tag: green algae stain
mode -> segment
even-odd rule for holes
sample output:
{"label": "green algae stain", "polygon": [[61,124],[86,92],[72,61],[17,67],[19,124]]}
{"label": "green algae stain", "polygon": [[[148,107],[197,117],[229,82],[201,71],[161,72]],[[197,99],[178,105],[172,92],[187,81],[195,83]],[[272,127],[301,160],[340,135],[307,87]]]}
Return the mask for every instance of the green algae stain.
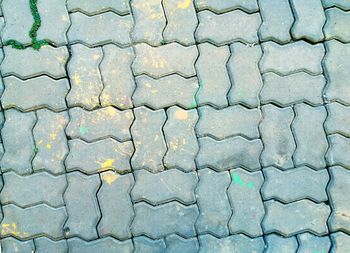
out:
{"label": "green algae stain", "polygon": [[83,135],[87,133],[88,131],[86,127],[82,126],[80,126],[79,129],[80,133]]}
{"label": "green algae stain", "polygon": [[250,189],[254,187],[254,183],[252,182],[247,183],[245,182],[244,181],[240,176],[234,173],[231,173],[232,177],[233,183],[240,185],[240,186],[250,188]]}

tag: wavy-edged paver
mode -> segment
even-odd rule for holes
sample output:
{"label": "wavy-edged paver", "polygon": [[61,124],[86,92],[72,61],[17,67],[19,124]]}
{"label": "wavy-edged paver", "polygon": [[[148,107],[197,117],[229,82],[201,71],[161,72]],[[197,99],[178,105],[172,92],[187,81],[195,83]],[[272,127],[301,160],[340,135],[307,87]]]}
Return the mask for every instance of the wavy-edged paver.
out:
{"label": "wavy-edged paver", "polygon": [[179,253],[177,252],[186,253],[197,253],[199,249],[198,239],[196,237],[194,238],[185,239],[175,234],[166,237],[165,240],[166,245],[167,249],[166,253]]}
{"label": "wavy-edged paver", "polygon": [[200,150],[196,159],[198,168],[202,168],[209,167],[214,169],[218,171],[222,171],[241,166],[245,168],[250,171],[255,171],[260,169],[261,167],[259,160],[260,155],[263,148],[261,140],[256,139],[251,141],[239,136],[236,137],[228,138],[221,141],[217,141],[209,137],[200,138],[198,139],[200,147]]}
{"label": "wavy-edged paver", "polygon": [[272,200],[265,202],[266,215],[262,223],[264,233],[276,232],[286,237],[288,237],[306,231],[311,232],[317,235],[325,235],[328,233],[327,220],[331,210],[329,206],[324,203],[317,204],[309,200],[302,200],[288,204],[283,204],[277,201]]}
{"label": "wavy-edged paver", "polygon": [[233,214],[228,224],[231,234],[243,233],[252,237],[257,237],[262,235],[263,233],[261,226],[261,222],[265,214],[262,198],[260,194],[260,190],[264,180],[263,174],[260,171],[251,173],[239,168],[230,171],[232,182],[227,192],[232,206]]}
{"label": "wavy-edged paver", "polygon": [[[199,10],[208,9],[213,11],[217,13],[224,13],[233,10],[237,9],[241,9],[248,13],[252,12],[256,12],[260,9],[257,3],[257,0],[243,0],[245,1],[239,0],[224,1],[218,0],[195,0],[195,4],[196,6]],[[188,2],[188,0],[187,1],[184,2]]]}
{"label": "wavy-edged paver", "polygon": [[88,16],[84,14],[79,12],[74,13],[70,14],[71,24],[67,34],[68,40],[72,43],[83,43],[90,46],[96,46],[105,44],[110,43],[116,44],[122,46],[126,46],[131,44],[130,35],[131,30],[133,26],[133,23],[131,15],[120,16],[112,12],[107,12],[100,14],[92,16]]}
{"label": "wavy-edged paver", "polygon": [[281,106],[287,106],[301,102],[305,102],[314,106],[321,105],[323,104],[323,91],[326,84],[326,78],[322,75],[313,76],[303,72],[301,72],[285,76],[281,76],[271,72],[262,75],[264,85],[261,90],[260,96],[262,104],[273,103],[277,104]]}
{"label": "wavy-edged paver", "polygon": [[68,186],[64,194],[65,206],[68,214],[68,218],[65,224],[64,229],[65,237],[68,238],[78,236],[83,239],[88,240],[97,239],[98,235],[96,227],[101,216],[96,195],[101,183],[98,175],[87,176],[79,172],[72,172],[67,175]]}
{"label": "wavy-edged paver", "polygon": [[293,14],[288,0],[281,0],[277,1],[273,0],[259,0],[260,13],[262,17],[262,24],[259,29],[259,36],[262,41],[266,41],[271,40],[281,43],[288,43],[291,39],[290,30],[293,24],[294,20]]}
{"label": "wavy-edged paver", "polygon": [[132,253],[133,251],[133,244],[131,240],[120,241],[111,237],[105,237],[107,238],[103,238],[92,241],[85,241],[79,238],[72,238],[68,240],[67,240],[69,251],[71,253],[93,253],[97,252],[112,253],[116,252],[121,253]]}
{"label": "wavy-edged paver", "polygon": [[[131,141],[119,142],[111,138],[105,139],[90,143],[88,143],[79,139],[75,139],[68,142],[70,151],[65,162],[67,171],[79,170],[85,173],[90,174],[107,170],[111,169],[120,173],[125,173],[131,171],[130,162],[131,157],[134,151],[133,145]],[[84,159],[81,159],[83,155]]]}
{"label": "wavy-edged paver", "polygon": [[317,171],[311,169],[305,166],[291,170],[283,171],[273,167],[270,167],[263,170],[265,181],[261,190],[262,196],[265,200],[275,199],[283,202],[288,203],[307,198],[317,202],[323,202],[328,200],[326,189],[329,179],[328,171],[325,169]]}
{"label": "wavy-edged paver", "polygon": [[75,138],[79,138],[85,141],[90,142],[110,137],[115,139],[121,142],[126,141],[131,139],[130,128],[132,123],[134,119],[134,116],[131,110],[124,110],[122,111],[110,106],[91,111],[87,111],[81,108],[77,107],[73,108],[69,110],[70,121],[66,129],[66,135],[74,139]]}
{"label": "wavy-edged paver", "polygon": [[231,180],[229,173],[227,171],[219,173],[208,169],[204,169],[199,171],[198,170],[199,183],[196,189],[197,204],[200,211],[196,225],[198,234],[204,234],[209,233],[220,237],[224,237],[229,235],[228,223],[232,213],[228,197],[226,192],[230,184]]}
{"label": "wavy-edged paver", "polygon": [[11,252],[18,252],[22,253],[27,252],[36,252],[34,251],[35,249],[34,242],[31,240],[25,241],[21,241],[16,239],[12,237],[9,237],[1,239],[1,248],[4,253]]}
{"label": "wavy-edged paver", "polygon": [[350,10],[350,2],[347,0],[322,0],[323,4],[324,7],[327,8],[332,7],[334,6],[344,10]]}
{"label": "wavy-edged paver", "polygon": [[270,104],[262,107],[262,111],[263,119],[259,127],[260,128],[262,141],[264,144],[264,149],[261,156],[261,162],[264,167],[275,166],[284,169],[288,169],[294,167],[292,158],[296,147],[293,135],[291,129],[291,124],[294,118],[294,113],[292,107],[280,108]]}
{"label": "wavy-edged paver", "polygon": [[349,252],[350,250],[350,236],[342,232],[337,232],[339,233],[334,233],[330,235],[332,243],[332,247],[331,252],[334,253],[342,253]]}
{"label": "wavy-edged paver", "polygon": [[145,75],[140,76],[136,77],[136,81],[137,87],[133,96],[133,102],[136,107],[140,106],[145,105],[149,106],[155,109],[160,109],[169,107],[175,105],[179,105],[187,109],[195,107],[196,103],[195,96],[198,89],[198,81],[196,77],[190,78],[191,79],[184,78],[178,75],[172,75],[164,77],[160,79],[154,79]]}
{"label": "wavy-edged paver", "polygon": [[[195,65],[198,78],[199,82],[199,88],[196,96],[197,106],[208,104],[218,107],[224,107],[228,105],[227,94],[231,86],[231,84],[227,70],[226,65],[228,60],[230,56],[230,51],[228,46],[217,47],[209,43],[203,43],[198,45],[199,53],[199,57]],[[208,64],[209,61],[212,64]]]}
{"label": "wavy-edged paver", "polygon": [[[182,236],[186,237],[192,237],[196,235],[195,226],[195,222],[199,213],[197,206],[193,205],[185,206],[177,202],[172,202],[162,205],[154,207],[148,204],[142,202],[134,205],[134,209],[136,215],[131,226],[131,229],[134,236],[145,235],[149,236],[153,239],[158,239],[171,234],[175,233]],[[158,226],[154,226],[155,223]]]}
{"label": "wavy-edged paver", "polygon": [[177,43],[172,43],[157,47],[153,47],[144,43],[134,45],[136,57],[132,65],[133,70],[135,75],[146,74],[154,78],[159,78],[168,75],[176,73],[181,75],[185,77],[191,77],[196,75],[194,64],[198,56],[197,46],[191,46],[185,47]]}
{"label": "wavy-edged paver", "polygon": [[256,45],[251,47],[245,45],[241,43],[233,43],[230,47],[232,53],[227,65],[228,71],[230,75],[232,83],[232,87],[228,94],[228,99],[230,104],[244,104],[250,107],[257,107],[259,104],[259,94],[260,90],[263,85],[258,65],[262,55],[262,51],[260,45]]}
{"label": "wavy-edged paver", "polygon": [[184,171],[191,171],[196,170],[195,158],[198,152],[199,148],[197,141],[195,130],[195,126],[198,120],[198,115],[196,110],[185,110],[179,107],[175,106],[167,109],[167,120],[163,128],[165,140],[167,144],[167,151],[164,158],[164,166],[167,168],[178,168]]}
{"label": "wavy-edged paver", "polygon": [[112,11],[117,13],[120,15],[124,15],[130,13],[129,1],[127,0],[102,0],[90,2],[83,0],[71,0],[67,1],[67,7],[70,12],[74,12],[79,11],[89,15],[93,15],[102,13],[108,11]]}
{"label": "wavy-edged paver", "polygon": [[236,10],[222,14],[218,15],[208,10],[204,10],[199,12],[198,13],[199,24],[196,31],[196,41],[200,43],[208,41],[216,44],[217,45],[222,45],[231,43],[237,41],[253,44],[258,42],[258,29],[261,23],[261,19],[259,13],[249,14],[240,10]]}
{"label": "wavy-edged paver", "polygon": [[270,234],[265,237],[266,245],[266,253],[279,253],[283,252],[284,253],[296,253],[298,248],[298,242],[295,236],[286,238],[275,234]]}
{"label": "wavy-edged paver", "polygon": [[333,135],[328,135],[329,148],[327,153],[326,156],[327,164],[330,165],[339,165],[343,166],[347,168],[350,168],[350,157],[346,154],[349,154],[350,150],[350,138],[348,138],[338,134],[331,134]]}
{"label": "wavy-edged paver", "polygon": [[330,103],[326,105],[328,116],[325,123],[324,127],[327,134],[334,134],[338,133],[347,137],[350,137],[350,107],[342,105],[342,104],[334,102],[335,103]]}
{"label": "wavy-edged paver", "polygon": [[326,10],[325,11],[325,12],[327,19],[324,29],[325,38],[326,40],[337,39],[345,43],[350,43],[350,32],[348,28],[350,25],[350,13],[337,8],[331,8]]}
{"label": "wavy-edged paver", "polygon": [[36,117],[34,112],[22,113],[14,109],[10,109],[5,111],[5,118],[6,120],[3,127],[1,131],[2,140],[5,151],[4,155],[2,157],[0,164],[2,172],[12,170],[19,174],[29,174],[32,170],[32,166],[31,162],[35,152],[35,148],[32,130],[36,122]]}
{"label": "wavy-edged paver", "polygon": [[65,99],[69,89],[69,83],[67,79],[54,80],[46,76],[42,76],[24,81],[14,76],[10,76],[3,79],[5,88],[1,100],[2,105],[4,109],[17,108],[23,111],[28,111],[35,110],[46,107],[56,111],[61,111],[66,109],[67,107]]}
{"label": "wavy-edged paver", "polygon": [[103,53],[101,48],[89,48],[81,44],[76,44],[71,47],[72,56],[67,66],[67,70],[70,78],[71,88],[67,96],[67,102],[69,106],[80,106],[90,110],[99,106],[100,102],[99,100],[99,96],[103,88],[103,84],[100,73],[99,69],[99,65],[101,62],[103,57]]}
{"label": "wavy-edged paver", "polygon": [[299,234],[297,237],[299,245],[298,252],[299,253],[306,253],[313,252],[311,253],[324,252],[329,252],[329,251],[331,247],[331,241],[329,237],[328,236],[320,237],[314,235],[309,233],[302,233],[304,234]]}
{"label": "wavy-edged paver", "polygon": [[131,67],[133,61],[135,56],[132,48],[119,48],[117,45],[110,44],[103,46],[103,58],[101,63],[99,67],[104,87],[100,95],[100,102],[102,106],[112,105],[116,107],[121,109],[132,108],[133,104],[131,97],[135,89],[135,83]]}
{"label": "wavy-edged paver", "polygon": [[132,174],[120,175],[112,171],[108,171],[101,174],[102,185],[97,195],[97,197],[101,211],[101,219],[97,227],[99,237],[110,235],[121,240],[125,240],[131,238],[130,225],[134,216],[133,208],[130,196],[130,192],[134,184],[134,179]]}
{"label": "wavy-edged paver", "polygon": [[133,140],[135,147],[135,152],[132,158],[131,163],[133,170],[142,169],[146,169],[152,172],[159,172],[164,170],[163,158],[167,150],[165,141],[162,130],[164,124],[166,120],[166,115],[164,110],[160,110],[154,111],[149,109],[145,107],[139,107],[134,110],[135,120],[131,128],[131,132]]}
{"label": "wavy-edged paver", "polygon": [[45,170],[55,174],[66,172],[65,171],[64,161],[69,152],[68,147],[67,138],[65,133],[65,129],[68,123],[69,119],[68,114],[66,111],[59,113],[52,112],[46,109],[43,109],[36,112],[38,121],[34,127],[33,132],[34,137],[36,146],[35,155],[33,162],[33,170],[37,171]]}
{"label": "wavy-edged paver", "polygon": [[260,69],[262,73],[270,72],[274,72],[280,75],[287,75],[303,71],[313,75],[317,75],[323,72],[321,63],[324,56],[325,50],[323,44],[310,44],[304,41],[298,41],[294,42],[284,45],[280,45],[274,42],[269,41],[261,44],[264,53],[259,63]]}
{"label": "wavy-edged paver", "polygon": [[68,245],[66,240],[64,240],[54,241],[45,237],[40,237],[34,239],[36,253],[67,253],[68,251]]}
{"label": "wavy-edged paver", "polygon": [[166,249],[166,247],[163,237],[162,239],[154,240],[144,236],[138,236],[140,237],[135,237],[133,238],[134,248],[134,252],[141,253],[164,253]]}

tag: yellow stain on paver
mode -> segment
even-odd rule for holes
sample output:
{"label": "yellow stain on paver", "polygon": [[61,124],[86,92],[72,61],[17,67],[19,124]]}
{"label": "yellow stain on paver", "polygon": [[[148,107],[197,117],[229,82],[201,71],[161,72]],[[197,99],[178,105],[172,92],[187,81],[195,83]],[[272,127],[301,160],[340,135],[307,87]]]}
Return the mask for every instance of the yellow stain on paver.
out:
{"label": "yellow stain on paver", "polygon": [[2,224],[1,234],[4,235],[6,235],[11,234],[15,236],[19,236],[21,234],[17,229],[17,224],[15,223],[8,224],[4,223],[6,224]]}
{"label": "yellow stain on paver", "polygon": [[107,107],[106,111],[109,116],[115,116],[116,115],[116,111],[112,108],[114,107]]}
{"label": "yellow stain on paver", "polygon": [[46,147],[47,149],[51,149],[52,145],[51,147],[51,144],[47,144]]}
{"label": "yellow stain on paver", "polygon": [[96,162],[101,165],[100,166],[99,171],[101,171],[111,168],[113,168],[113,164],[115,161],[115,159],[107,159],[106,161],[101,163],[102,162]]}
{"label": "yellow stain on paver", "polygon": [[57,134],[55,133],[50,133],[50,138],[51,140],[55,140],[57,136]]}
{"label": "yellow stain on paver", "polygon": [[179,2],[177,6],[178,6],[178,8],[182,9],[186,9],[190,6],[191,2],[191,0],[184,0],[183,2]]}
{"label": "yellow stain on paver", "polygon": [[110,185],[118,179],[118,174],[113,172],[106,172],[108,173],[103,173],[102,176],[102,180],[106,182],[106,183]]}
{"label": "yellow stain on paver", "polygon": [[75,84],[80,85],[81,84],[81,80],[80,75],[76,74],[74,74],[71,78],[73,82],[74,80]]}
{"label": "yellow stain on paver", "polygon": [[177,119],[182,120],[186,120],[188,117],[188,112],[183,110],[177,110],[175,113],[176,120]]}

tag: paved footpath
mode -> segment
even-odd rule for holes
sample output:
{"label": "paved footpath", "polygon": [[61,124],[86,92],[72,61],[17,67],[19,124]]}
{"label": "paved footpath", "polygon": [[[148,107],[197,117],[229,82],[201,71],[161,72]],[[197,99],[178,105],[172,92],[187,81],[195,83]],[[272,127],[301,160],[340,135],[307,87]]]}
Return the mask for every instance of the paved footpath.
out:
{"label": "paved footpath", "polygon": [[66,0],[1,0],[1,81],[0,204],[0,232],[2,253],[286,253],[350,253],[350,0]]}

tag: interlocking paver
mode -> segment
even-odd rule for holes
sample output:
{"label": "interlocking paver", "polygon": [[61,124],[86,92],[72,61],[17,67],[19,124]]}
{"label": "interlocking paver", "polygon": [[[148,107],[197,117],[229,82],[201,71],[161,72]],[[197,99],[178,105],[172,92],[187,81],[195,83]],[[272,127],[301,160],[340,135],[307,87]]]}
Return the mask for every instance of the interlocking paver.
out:
{"label": "interlocking paver", "polygon": [[350,139],[338,134],[328,135],[329,147],[328,151],[326,155],[327,164],[330,165],[340,165],[345,167],[350,168],[350,159],[348,155],[347,155],[350,150]]}
{"label": "interlocking paver", "polygon": [[4,253],[11,252],[25,253],[28,252],[34,252],[35,248],[33,241],[24,241],[24,242],[11,237],[7,237],[9,238],[5,238],[1,239],[1,246],[2,250]]}
{"label": "interlocking paver", "polygon": [[76,44],[71,47],[72,58],[70,60],[67,66],[69,76],[71,83],[71,88],[67,96],[67,102],[69,106],[81,106],[85,108],[90,110],[100,105],[99,96],[103,88],[103,84],[100,73],[99,69],[99,65],[103,57],[103,53],[101,48],[89,48],[81,44]]}
{"label": "interlocking paver", "polygon": [[339,103],[330,103],[326,105],[328,116],[324,126],[327,133],[328,134],[333,134],[338,133],[343,135],[347,137],[350,137],[350,107],[345,106]]}
{"label": "interlocking paver", "polygon": [[28,174],[32,171],[32,167],[31,162],[34,156],[34,149],[35,149],[33,137],[32,132],[33,127],[36,122],[36,115],[32,112],[26,113],[22,113],[12,109],[5,111],[5,116],[6,120],[2,129],[1,133],[3,144],[5,151],[0,163],[1,168],[2,172],[12,170],[20,174]]}
{"label": "interlocking paver", "polygon": [[237,0],[228,1],[212,0],[194,0],[195,2],[196,7],[200,10],[207,9],[211,10],[217,13],[223,13],[232,10],[237,9],[241,9],[247,12],[255,12],[259,10],[259,7],[257,3],[257,0],[243,0],[245,1]]}
{"label": "interlocking paver", "polygon": [[195,95],[197,91],[198,87],[198,81],[196,77],[188,79],[182,77],[178,75],[172,75],[158,79],[154,79],[145,75],[141,75],[136,78],[137,87],[133,96],[133,102],[136,107],[140,106],[145,105],[149,106],[155,109],[159,109],[169,107],[173,105],[179,105],[186,108],[192,108],[196,106]]}
{"label": "interlocking paver", "polygon": [[[85,142],[79,139],[75,139],[68,142],[70,151],[65,162],[67,171],[79,170],[85,173],[92,174],[92,173],[101,172],[110,169],[114,170],[120,173],[123,173],[131,171],[130,163],[130,159],[134,151],[131,141],[123,142],[119,142],[113,139],[110,138],[91,143]],[[83,155],[86,159],[80,159]]]}
{"label": "interlocking paver", "polygon": [[295,118],[292,124],[292,127],[297,148],[296,149],[293,158],[295,166],[308,165],[316,169],[321,169],[326,166],[325,157],[328,148],[328,144],[326,135],[323,126],[327,116],[326,108],[322,106],[318,107],[312,107],[308,105],[304,104],[299,104],[294,106]]}
{"label": "interlocking paver", "polygon": [[[143,202],[134,205],[136,215],[133,221],[131,228],[132,232],[134,236],[143,235],[147,235],[153,239],[157,239],[171,234],[176,233],[187,238],[192,237],[196,235],[196,233],[194,225],[197,218],[199,212],[197,206],[193,205],[185,206],[177,202],[172,202],[162,205],[155,207],[152,206]],[[155,223],[158,226],[154,226]]]}
{"label": "interlocking paver", "polygon": [[98,237],[96,226],[101,216],[97,200],[96,195],[101,183],[98,175],[87,176],[79,172],[74,172],[67,175],[68,186],[64,194],[65,205],[68,213],[68,218],[65,224],[64,230],[66,238],[76,236],[88,240],[92,240]]}
{"label": "interlocking paver", "polygon": [[131,128],[131,132],[133,140],[135,147],[135,152],[131,160],[131,163],[133,170],[141,169],[143,168],[148,170],[152,172],[164,171],[163,158],[167,150],[165,141],[162,130],[164,124],[166,120],[166,115],[164,110],[153,111],[145,107],[140,107],[135,109],[134,110],[135,120]]}
{"label": "interlocking paver", "polygon": [[264,149],[262,153],[261,158],[262,165],[266,167],[271,166],[275,166],[284,169],[288,169],[294,167],[292,157],[294,153],[296,147],[291,129],[291,124],[294,118],[294,113],[292,107],[280,108],[270,104],[262,107],[262,111],[263,119],[260,125],[261,137],[264,144]]}
{"label": "interlocking paver", "polygon": [[[248,14],[240,10],[235,10],[231,12],[227,12],[223,14],[218,15],[208,10],[205,10],[198,13],[199,24],[195,35],[197,41],[201,43],[206,41],[214,43],[218,45],[228,44],[237,41],[253,44],[258,42],[258,29],[261,23],[261,19],[259,13]],[[234,24],[236,25],[229,25]]]}
{"label": "interlocking paver", "polygon": [[104,238],[88,242],[85,242],[85,241],[78,238],[73,238],[68,240],[69,253],[95,253],[97,252],[112,253],[116,252],[121,253],[132,253],[134,248],[131,240],[121,241],[115,239],[111,237],[108,237]]}
{"label": "interlocking paver", "polygon": [[242,232],[252,237],[257,237],[263,234],[263,232],[260,224],[265,214],[264,207],[260,193],[260,190],[264,180],[262,173],[258,172],[250,173],[241,169],[235,169],[230,171],[232,182],[228,190],[228,195],[232,206],[233,214],[228,224],[231,234],[242,233]]}
{"label": "interlocking paver", "polygon": [[111,137],[121,142],[126,141],[131,139],[130,128],[134,118],[133,114],[131,110],[125,110],[121,111],[111,106],[110,106],[92,111],[87,111],[81,108],[76,107],[69,110],[70,120],[66,130],[67,135],[72,138],[79,138],[85,141],[93,142],[99,139]]}
{"label": "interlocking paver", "polygon": [[333,39],[337,39],[345,43],[349,43],[350,41],[350,32],[348,28],[350,25],[350,13],[337,8],[326,9],[325,11],[327,19],[324,29],[325,39],[328,40]]}
{"label": "interlocking paver", "polygon": [[277,104],[281,106],[287,106],[301,102],[305,102],[314,106],[321,105],[323,104],[323,91],[326,84],[326,80],[323,75],[312,76],[304,72],[297,73],[286,76],[281,76],[271,72],[262,75],[264,85],[263,86],[260,94],[261,102],[262,104],[273,103]]}
{"label": "interlocking paver", "polygon": [[191,77],[196,74],[194,64],[198,56],[198,52],[196,46],[191,46],[185,47],[177,43],[172,43],[168,44],[158,47],[153,47],[144,43],[134,45],[136,57],[132,65],[133,70],[135,75],[146,74],[154,78],[160,78],[160,77],[176,73],[181,75],[185,77]]}
{"label": "interlocking paver", "polygon": [[110,43],[116,44],[122,46],[128,46],[131,42],[129,34],[130,34],[133,24],[131,15],[120,16],[112,12],[107,12],[100,14],[92,16],[88,16],[84,14],[79,12],[74,13],[70,14],[71,24],[67,34],[68,40],[72,43],[83,43],[90,46],[95,46]]}
{"label": "interlocking paver", "polygon": [[331,233],[332,246],[331,252],[334,253],[342,253],[349,252],[350,250],[350,236],[347,235],[347,234],[340,232],[332,234]]}
{"label": "interlocking paver", "polygon": [[113,11],[121,15],[128,14],[130,11],[129,4],[127,0],[101,0],[92,2],[88,2],[84,0],[68,0],[67,3],[67,7],[70,12],[80,11],[86,14],[91,15],[102,13],[108,11]]}
{"label": "interlocking paver", "polygon": [[209,167],[219,171],[223,171],[231,168],[243,166],[245,168],[251,171],[259,170],[261,166],[259,160],[260,155],[263,148],[262,142],[256,139],[251,141],[239,136],[231,138],[229,138],[221,141],[217,141],[209,137],[206,137],[198,139],[200,147],[198,155],[196,159],[198,168],[202,168]]}
{"label": "interlocking paver", "polygon": [[324,7],[327,8],[335,6],[342,9],[346,10],[350,10],[350,3],[346,0],[322,0],[323,4]]}
{"label": "interlocking paver", "polygon": [[197,253],[199,249],[199,246],[197,238],[193,238],[185,239],[179,236],[174,234],[175,235],[170,235],[165,238],[166,248],[167,249],[166,253],[179,253],[177,252],[186,253]]}
{"label": "interlocking paver", "polygon": [[262,48],[264,53],[261,60],[259,64],[262,73],[270,72],[274,72],[280,75],[286,75],[295,73],[303,71],[314,75],[318,74],[322,74],[322,69],[321,62],[324,56],[325,50],[323,44],[310,44],[304,41],[300,41],[294,42],[284,45],[280,45],[274,42],[268,42],[262,43]]}
{"label": "interlocking paver", "polygon": [[67,138],[65,134],[65,129],[68,123],[69,119],[67,112],[55,113],[46,109],[36,111],[38,122],[34,125],[33,134],[35,140],[36,148],[35,152],[35,156],[33,160],[33,170],[35,171],[46,170],[54,174],[65,172],[64,161],[69,152],[68,147]]}
{"label": "interlocking paver", "polygon": [[329,176],[327,170],[323,170],[315,171],[305,166],[291,170],[283,171],[276,168],[270,167],[263,170],[265,181],[261,191],[264,200],[275,199],[287,203],[293,202],[305,198],[311,199],[316,202],[321,202],[329,200],[326,193],[326,188],[329,180]]}
{"label": "interlocking paver", "polygon": [[132,240],[134,241],[135,253],[164,253],[166,248],[166,246],[164,240],[165,239],[153,240],[143,236],[139,236],[141,237],[136,237]]}
{"label": "interlocking paver", "polygon": [[264,203],[266,210],[266,215],[262,223],[263,228],[265,233],[277,232],[282,235],[288,237],[303,232],[308,231],[318,235],[324,235],[328,233],[328,229],[326,223],[329,215],[331,211],[329,206],[323,203],[317,204],[309,200],[302,200],[288,204],[283,204],[277,201],[272,200]]}
{"label": "interlocking paver", "polygon": [[199,179],[199,183],[196,189],[197,204],[200,211],[196,224],[197,232],[200,234],[204,234],[209,233],[220,237],[229,236],[228,223],[232,213],[228,197],[226,191],[230,184],[231,180],[229,173],[225,172],[218,173],[208,169],[203,169],[198,172]]}
{"label": "interlocking paver", "polygon": [[97,227],[99,236],[111,235],[116,238],[123,240],[131,238],[130,225],[134,215],[131,199],[129,194],[134,184],[134,179],[131,173],[119,176],[116,172],[108,171],[101,174],[102,184],[97,196],[102,217]]}
{"label": "interlocking paver", "polygon": [[271,235],[267,235],[265,239],[267,248],[265,252],[268,253],[282,253],[280,252],[287,253],[293,253],[297,252],[298,247],[298,243],[296,238],[294,237],[290,237],[286,238],[278,235],[276,234],[269,234]]}
{"label": "interlocking paver", "polygon": [[262,86],[263,85],[260,72],[259,70],[258,63],[262,57],[262,53],[260,45],[256,45],[251,47],[245,45],[241,43],[234,43],[230,46],[232,54],[229,61],[227,65],[228,69],[232,82],[232,87],[228,94],[228,99],[230,104],[234,104],[241,103],[246,105],[250,107],[257,107],[259,104],[259,93]]}
{"label": "interlocking paver", "polygon": [[281,43],[288,43],[291,39],[290,30],[294,21],[293,13],[292,13],[290,5],[288,0],[281,0],[277,2],[273,0],[259,0],[260,13],[263,21],[260,27],[259,32],[259,36],[262,41],[266,41],[271,40]]}
{"label": "interlocking paver", "polygon": [[4,92],[1,98],[1,102],[4,109],[17,108],[23,111],[29,111],[39,109],[45,107],[49,108],[53,110],[58,111],[65,110],[67,106],[66,105],[65,98],[68,92],[69,88],[69,83],[67,79],[63,79],[55,80],[50,78],[46,76],[42,76],[24,81],[13,76],[4,78],[4,85],[5,87]]}
{"label": "interlocking paver", "polygon": [[309,233],[304,233],[297,236],[299,244],[299,246],[298,253],[321,252],[329,252],[329,251],[331,247],[331,242],[329,238],[330,237],[325,236],[323,237],[319,237]]}
{"label": "interlocking paver", "polygon": [[68,246],[66,240],[54,241],[44,237],[42,237],[34,239],[35,245],[35,252],[38,253],[64,253],[68,252]]}

